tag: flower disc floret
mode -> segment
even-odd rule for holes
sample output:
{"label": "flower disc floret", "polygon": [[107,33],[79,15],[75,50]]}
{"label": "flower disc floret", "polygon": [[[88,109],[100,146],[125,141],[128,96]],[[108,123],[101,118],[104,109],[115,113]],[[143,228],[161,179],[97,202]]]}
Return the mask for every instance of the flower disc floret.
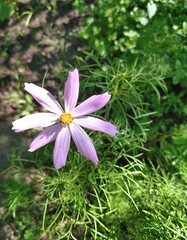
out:
{"label": "flower disc floret", "polygon": [[62,124],[66,125],[70,123],[72,123],[73,119],[74,119],[71,113],[68,113],[67,112],[63,113],[60,117],[60,121],[62,122]]}

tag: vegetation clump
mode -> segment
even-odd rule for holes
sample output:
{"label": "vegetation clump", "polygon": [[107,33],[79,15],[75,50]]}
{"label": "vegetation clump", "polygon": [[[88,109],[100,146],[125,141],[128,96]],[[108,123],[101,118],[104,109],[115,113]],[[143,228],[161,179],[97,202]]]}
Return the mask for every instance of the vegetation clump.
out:
{"label": "vegetation clump", "polygon": [[[187,196],[186,186],[187,182],[187,133],[186,116],[187,112],[186,99],[187,82],[186,77],[186,40],[187,26],[185,13],[186,3],[182,1],[167,1],[163,0],[143,1],[114,0],[104,1],[100,0],[91,2],[74,0],[65,4],[59,1],[45,1],[40,4],[37,0],[33,6],[32,1],[27,4],[11,1],[4,1],[0,6],[0,11],[7,8],[0,20],[4,25],[13,19],[22,20],[26,16],[26,28],[33,24],[32,20],[41,12],[46,11],[50,20],[50,27],[65,19],[57,21],[56,16],[62,16],[61,8],[77,10],[81,23],[75,31],[71,31],[64,37],[64,41],[71,41],[75,36],[84,47],[84,51],[78,52],[70,57],[71,48],[67,49],[59,44],[53,44],[52,48],[59,57],[52,61],[50,48],[44,51],[49,62],[47,70],[44,62],[40,58],[34,63],[43,69],[43,79],[37,84],[51,90],[55,94],[58,101],[62,102],[63,91],[62,86],[67,78],[66,72],[78,68],[80,76],[80,87],[79,102],[91,96],[107,92],[112,95],[109,104],[93,115],[111,122],[117,126],[118,133],[114,138],[100,132],[88,132],[95,146],[99,160],[98,165],[94,165],[76,150],[76,146],[72,142],[67,159],[66,166],[60,169],[55,169],[52,164],[53,141],[32,153],[27,153],[28,143],[25,139],[31,139],[38,132],[32,129],[29,134],[24,136],[24,144],[12,145],[9,155],[10,166],[1,170],[1,199],[0,210],[1,228],[0,239],[7,235],[6,239],[69,239],[150,240],[154,239],[163,240],[187,240],[187,220],[186,216]],[[23,85],[27,78],[25,74],[25,63],[18,59],[19,73],[8,80],[4,78],[1,82],[3,88],[16,79],[17,91],[10,93],[17,105],[16,116],[22,117],[34,111],[41,111],[30,97],[22,93]],[[1,45],[0,54],[8,61],[11,47],[10,36],[6,35],[6,40]],[[44,42],[36,41],[37,48],[44,50]],[[21,40],[24,43],[27,39],[23,32],[19,32]],[[11,227],[13,234],[12,238],[6,229],[7,225]],[[44,25],[43,36],[48,34]],[[53,37],[59,38],[59,33]],[[21,95],[21,101],[17,96]]]}

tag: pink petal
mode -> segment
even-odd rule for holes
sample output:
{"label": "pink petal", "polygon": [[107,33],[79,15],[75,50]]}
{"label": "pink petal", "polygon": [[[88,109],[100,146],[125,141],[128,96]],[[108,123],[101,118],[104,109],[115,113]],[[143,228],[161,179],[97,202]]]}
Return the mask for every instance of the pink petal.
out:
{"label": "pink petal", "polygon": [[72,111],[72,115],[75,117],[86,115],[94,112],[100,109],[105,106],[110,99],[111,97],[111,95],[106,92],[106,93],[98,95],[94,95],[87,99],[79,105]]}
{"label": "pink petal", "polygon": [[69,72],[69,75],[67,80],[65,84],[64,97],[64,101],[65,111],[67,112],[71,112],[73,108],[74,108],[77,103],[79,92],[79,74],[77,69],[76,68],[73,72]]}
{"label": "pink petal", "polygon": [[58,169],[64,166],[65,166],[66,161],[68,152],[69,151],[70,143],[71,136],[70,133],[68,126],[63,126],[57,136],[54,149],[53,152],[54,165],[56,169]]}
{"label": "pink petal", "polygon": [[53,141],[56,139],[57,135],[61,129],[62,128],[62,124],[55,124],[57,125],[53,125],[41,131],[37,136],[32,142],[30,145],[30,149],[28,151],[32,152]]}
{"label": "pink petal", "polygon": [[14,121],[12,124],[13,124],[12,130],[15,130],[15,132],[19,132],[27,130],[33,128],[41,128],[53,125],[58,122],[59,122],[59,118],[56,114],[50,113],[36,113],[24,117]]}
{"label": "pink petal", "polygon": [[59,116],[61,115],[63,111],[60,105],[57,100],[56,100],[52,94],[45,89],[35,85],[36,84],[30,83],[25,83],[25,90],[32,95],[33,98],[42,106],[47,110],[54,113],[58,114]]}
{"label": "pink petal", "polygon": [[69,126],[73,140],[74,140],[75,144],[82,155],[86,157],[94,163],[97,164],[99,160],[98,159],[96,151],[91,139],[90,138],[82,128],[79,125],[72,123],[68,125]]}
{"label": "pink petal", "polygon": [[99,131],[103,132],[112,136],[115,136],[117,133],[116,126],[110,123],[111,122],[104,121],[100,119],[94,117],[86,116],[84,117],[82,117],[74,119],[74,123],[75,123],[82,126],[83,127],[87,128],[92,130]]}

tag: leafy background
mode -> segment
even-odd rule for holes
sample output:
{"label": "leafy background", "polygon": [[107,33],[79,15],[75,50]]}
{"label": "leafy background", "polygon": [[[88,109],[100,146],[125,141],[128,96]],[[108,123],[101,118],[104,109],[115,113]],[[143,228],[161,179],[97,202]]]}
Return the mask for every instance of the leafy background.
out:
{"label": "leafy background", "polygon": [[[26,1],[0,1],[0,17],[1,25],[0,32],[1,90],[2,96],[0,109],[2,154],[1,173],[1,231],[0,235],[2,239],[134,239],[138,240],[167,239],[187,239],[186,201],[187,167],[187,132],[186,121],[187,109],[186,102],[187,82],[186,78],[187,68],[187,55],[186,36],[187,30],[186,13],[187,5],[186,1],[171,0],[133,1],[124,0],[92,1],[79,0],[69,1]],[[94,142],[100,161],[98,168],[81,156],[72,144],[65,168],[57,171],[52,166],[52,157],[53,143],[31,154],[27,152],[29,142],[38,131],[32,130],[20,135],[10,132],[11,122],[15,119],[33,112],[42,110],[23,90],[23,82],[28,81],[44,86],[61,99],[63,92],[63,86],[69,70],[75,67],[79,68],[81,83],[79,102],[91,95],[107,91],[113,95],[110,104],[95,114],[116,124],[119,132],[116,138],[112,138],[100,133],[89,133]]]}

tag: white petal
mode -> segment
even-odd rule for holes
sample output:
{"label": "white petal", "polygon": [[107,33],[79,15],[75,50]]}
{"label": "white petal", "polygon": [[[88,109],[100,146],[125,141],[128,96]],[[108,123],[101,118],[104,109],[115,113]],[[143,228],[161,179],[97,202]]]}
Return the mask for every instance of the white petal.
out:
{"label": "white petal", "polygon": [[50,92],[45,89],[38,86],[32,83],[25,83],[25,90],[30,93],[35,100],[42,106],[47,110],[54,113],[58,114],[60,116],[62,114],[63,110],[58,102]]}
{"label": "white petal", "polygon": [[105,106],[110,99],[111,97],[111,95],[106,92],[106,93],[98,95],[94,95],[90,97],[83,102],[74,109],[73,108],[72,115],[75,117],[87,115],[87,114],[92,113],[100,109]]}
{"label": "white petal", "polygon": [[67,112],[71,112],[77,103],[79,92],[79,74],[77,69],[76,68],[73,72],[69,72],[69,75],[67,80],[65,84],[64,97],[64,101],[65,111]]}
{"label": "white petal", "polygon": [[150,19],[154,16],[157,10],[157,8],[156,4],[152,1],[150,1],[149,3],[148,1],[147,7],[148,11],[148,15]]}
{"label": "white petal", "polygon": [[109,122],[105,121],[102,120],[94,117],[86,116],[85,117],[81,117],[77,118],[74,119],[74,123],[75,123],[82,126],[83,127],[87,128],[92,130],[99,131],[103,132],[112,136],[115,136],[117,133],[116,126]]}
{"label": "white petal", "polygon": [[64,166],[65,166],[66,161],[70,145],[71,136],[70,133],[68,126],[63,126],[57,136],[54,149],[53,151],[53,155],[54,165],[56,169],[58,169]]}
{"label": "white petal", "polygon": [[99,160],[98,159],[96,151],[91,139],[90,138],[82,128],[78,125],[74,123],[70,123],[69,126],[71,133],[73,139],[75,144],[82,155],[86,157],[94,163],[97,164]]}
{"label": "white petal", "polygon": [[27,130],[33,128],[41,128],[53,125],[54,124],[59,122],[60,121],[58,116],[56,114],[50,113],[36,113],[24,117],[20,119],[16,120],[12,123],[13,125],[12,130],[15,130],[15,132],[19,132]]}
{"label": "white petal", "polygon": [[55,140],[62,127],[62,125],[60,122],[59,124],[53,125],[47,128],[46,128],[40,132],[37,136],[32,142],[30,145],[30,147],[29,151],[32,152],[51,142]]}

